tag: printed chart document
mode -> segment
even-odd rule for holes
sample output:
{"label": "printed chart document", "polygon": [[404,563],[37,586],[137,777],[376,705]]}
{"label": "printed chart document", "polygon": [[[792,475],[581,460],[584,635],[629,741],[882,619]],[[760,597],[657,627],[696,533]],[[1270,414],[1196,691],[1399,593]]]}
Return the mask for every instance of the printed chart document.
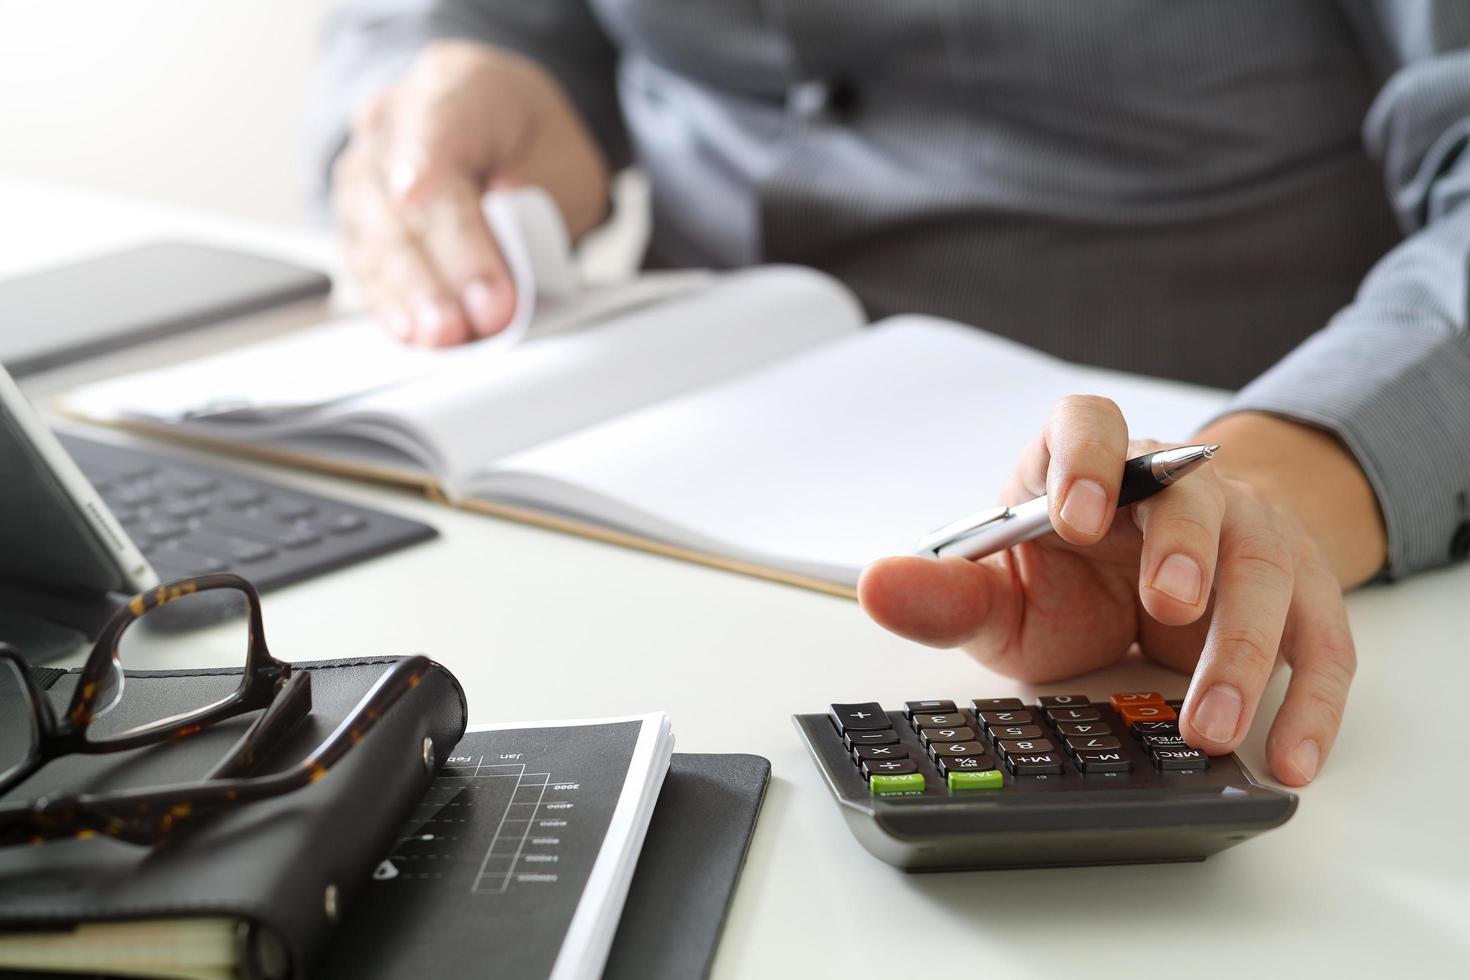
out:
{"label": "printed chart document", "polygon": [[644,839],[672,755],[673,737],[667,716],[661,713],[636,717],[475,727],[467,732],[406,827],[394,851],[383,862],[323,961],[323,977],[362,980],[410,977],[513,977],[528,980],[594,980],[602,973]]}

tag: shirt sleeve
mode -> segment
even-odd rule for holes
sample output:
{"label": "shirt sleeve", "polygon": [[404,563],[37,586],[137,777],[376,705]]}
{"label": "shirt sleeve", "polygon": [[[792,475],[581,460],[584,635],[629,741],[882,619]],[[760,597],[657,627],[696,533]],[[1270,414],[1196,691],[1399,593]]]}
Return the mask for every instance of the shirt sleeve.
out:
{"label": "shirt sleeve", "polygon": [[327,197],[332,162],[346,144],[352,112],[362,101],[404,73],[425,43],[441,39],[473,40],[512,50],[538,62],[559,79],[615,170],[627,165],[630,155],[616,92],[617,51],[584,0],[339,0],[325,21],[322,58],[307,120],[307,176],[314,196],[320,203]]}
{"label": "shirt sleeve", "polygon": [[1383,166],[1390,202],[1407,237],[1369,272],[1353,301],[1324,328],[1239,393],[1228,410],[1268,412],[1324,428],[1338,436],[1361,464],[1382,508],[1388,536],[1388,577],[1399,577],[1470,555],[1470,309],[1470,33],[1470,4],[1450,2],[1386,3],[1375,7],[1381,50],[1392,70],[1365,120],[1364,136],[1369,152]]}

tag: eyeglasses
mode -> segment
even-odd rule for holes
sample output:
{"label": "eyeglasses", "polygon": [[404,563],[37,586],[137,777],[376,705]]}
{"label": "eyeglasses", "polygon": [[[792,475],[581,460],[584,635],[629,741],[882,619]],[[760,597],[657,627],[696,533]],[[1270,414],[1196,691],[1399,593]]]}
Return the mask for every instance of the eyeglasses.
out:
{"label": "eyeglasses", "polygon": [[[259,595],[246,579],[225,572],[177,582],[133,597],[103,628],[81,672],[65,712],[58,716],[19,652],[0,642],[0,796],[16,788],[50,761],[72,754],[106,754],[185,739],[228,719],[262,711],[220,763],[197,783],[103,794],[53,795],[27,803],[0,804],[0,846],[103,835],[136,844],[154,845],[186,825],[246,803],[284,795],[322,778],[406,692],[417,686],[431,667],[428,658],[416,656],[394,662],[348,716],[305,760],[282,772],[261,776],[249,775],[311,712],[310,674],[272,657],[265,643]],[[178,622],[196,620],[169,614],[184,605],[206,610],[226,623],[209,632],[233,632],[230,642],[244,642],[245,668],[234,691],[191,710],[151,719],[124,727],[113,718],[138,718],[138,711],[115,711],[124,700],[124,664],[148,646],[165,647],[178,641]]]}

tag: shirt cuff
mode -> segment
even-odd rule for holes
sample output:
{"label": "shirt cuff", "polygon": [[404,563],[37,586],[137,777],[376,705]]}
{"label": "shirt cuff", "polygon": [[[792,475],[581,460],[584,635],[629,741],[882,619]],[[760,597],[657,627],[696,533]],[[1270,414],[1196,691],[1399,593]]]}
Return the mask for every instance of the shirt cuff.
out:
{"label": "shirt cuff", "polygon": [[1226,412],[1262,411],[1332,431],[1355,456],[1376,495],[1385,521],[1388,539],[1387,576],[1392,579],[1470,556],[1470,336],[1443,323],[1426,323],[1423,313],[1385,311],[1370,319],[1351,308],[1236,395]]}

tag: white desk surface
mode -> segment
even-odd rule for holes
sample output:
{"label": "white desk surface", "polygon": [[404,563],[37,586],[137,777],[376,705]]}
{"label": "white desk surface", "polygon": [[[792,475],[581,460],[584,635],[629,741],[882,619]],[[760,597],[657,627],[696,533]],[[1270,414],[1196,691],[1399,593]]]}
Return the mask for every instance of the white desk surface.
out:
{"label": "white desk surface", "polygon": [[[1254,974],[1344,978],[1382,975],[1441,978],[1470,976],[1470,566],[1355,593],[1348,602],[1361,661],[1346,721],[1333,756],[1286,826],[1199,864],[907,875],[871,858],[853,839],[795,735],[789,716],[837,701],[879,700],[892,708],[911,698],[1031,695],[1037,692],[983,670],[961,654],[923,649],[880,631],[848,601],[433,505],[403,492],[253,465],[275,479],[426,520],[442,533],[431,543],[266,595],[266,624],[273,652],[290,660],[424,651],[449,666],[465,683],[474,722],[611,715],[658,709],[670,711],[682,751],[759,753],[772,760],[773,780],[715,966],[717,979],[840,975],[1134,977],[1158,973],[1236,979]],[[188,235],[331,263],[331,243],[320,234],[266,227],[0,177],[0,276],[162,235]],[[1140,688],[1183,694],[1186,678],[1137,661],[1055,686],[1097,695]],[[38,399],[75,380],[238,338],[238,329],[137,351],[28,385]],[[1263,777],[1262,739],[1285,680],[1279,675],[1241,755]]]}

